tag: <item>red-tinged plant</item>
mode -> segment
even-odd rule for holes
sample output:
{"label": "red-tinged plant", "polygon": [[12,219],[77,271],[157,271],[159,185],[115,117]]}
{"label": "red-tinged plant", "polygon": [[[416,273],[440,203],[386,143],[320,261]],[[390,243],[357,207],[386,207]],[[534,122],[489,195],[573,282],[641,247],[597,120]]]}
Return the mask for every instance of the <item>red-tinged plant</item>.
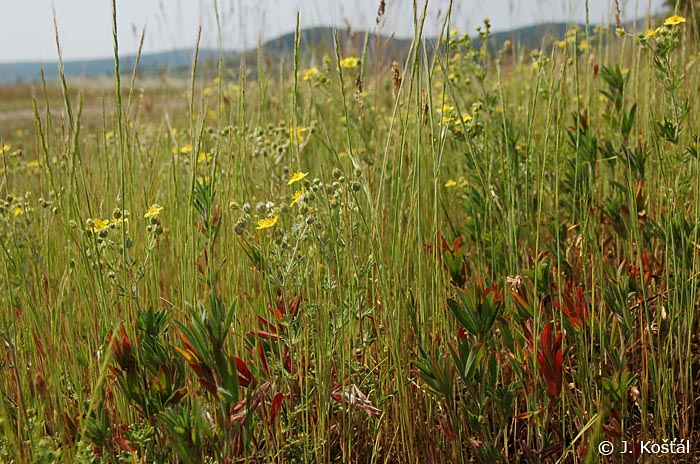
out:
{"label": "red-tinged plant", "polygon": [[467,273],[466,250],[462,245],[462,237],[459,235],[450,245],[443,236],[440,236],[440,246],[442,254],[443,262],[448,271],[449,271],[452,285],[458,287],[462,287],[466,284],[467,278]]}
{"label": "red-tinged plant", "polygon": [[[221,396],[227,403],[234,404],[238,402],[239,387],[255,386],[257,381],[243,361],[228,354],[225,344],[233,319],[233,307],[225,307],[218,298],[212,295],[209,300],[210,308],[208,309],[200,302],[197,307],[197,311],[190,311],[191,321],[186,324],[179,324],[182,348],[175,348],[184,357],[197,376],[197,380],[207,392],[214,396]],[[244,370],[239,373],[239,367]]]}
{"label": "red-tinged plant", "polygon": [[527,345],[527,349],[531,354],[533,351],[533,324],[534,324],[532,319],[521,319],[520,324],[523,330],[524,337],[525,337]]}
{"label": "red-tinged plant", "polygon": [[587,304],[581,287],[578,287],[574,294],[574,285],[573,280],[569,279],[566,284],[562,297],[563,302],[554,302],[554,306],[562,311],[573,328],[576,332],[582,326],[588,325],[588,317]]}
{"label": "red-tinged plant", "polygon": [[455,298],[450,298],[446,301],[448,307],[462,327],[482,341],[490,336],[494,323],[504,307],[503,291],[495,283],[489,288],[485,287],[479,275],[475,283],[456,289]]}
{"label": "red-tinged plant", "polygon": [[299,327],[301,321],[298,315],[302,298],[299,294],[290,301],[286,296],[284,292],[280,291],[274,306],[267,308],[272,317],[266,318],[258,314],[257,319],[260,325],[260,329],[248,332],[248,343],[251,349],[256,348],[264,371],[268,379],[271,377],[269,359],[278,359],[289,375],[295,372],[294,361],[292,357],[293,350],[291,345],[292,335]]}
{"label": "red-tinged plant", "polygon": [[289,395],[281,392],[277,392],[273,397],[271,401],[270,410],[270,421],[271,425],[274,425],[280,412],[284,398]]}
{"label": "red-tinged plant", "polygon": [[164,310],[154,310],[150,308],[139,314],[136,335],[133,342],[129,339],[123,321],[119,326],[119,334],[110,334],[107,343],[111,348],[116,365],[110,365],[111,379],[115,380],[128,401],[134,404],[146,417],[150,417],[169,405],[178,403],[185,396],[183,368],[173,358],[174,350],[165,340],[168,313]]}
{"label": "red-tinged plant", "polygon": [[562,387],[562,333],[558,332],[555,337],[552,331],[552,324],[547,321],[540,336],[540,344],[537,356],[541,377],[545,380],[547,387],[547,393],[552,401],[560,396]]}
{"label": "red-tinged plant", "polygon": [[109,365],[109,369],[115,374],[123,372],[130,376],[135,373],[136,364],[131,343],[127,334],[123,321],[119,325],[119,335],[117,336],[111,333],[107,335],[107,345],[112,347],[112,354],[118,366]]}

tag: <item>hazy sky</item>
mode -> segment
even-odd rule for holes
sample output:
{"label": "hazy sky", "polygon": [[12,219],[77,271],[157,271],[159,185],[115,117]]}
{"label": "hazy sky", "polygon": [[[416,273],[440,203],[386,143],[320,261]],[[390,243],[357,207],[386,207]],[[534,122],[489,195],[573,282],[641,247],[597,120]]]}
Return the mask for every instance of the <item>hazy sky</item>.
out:
{"label": "hazy sky", "polygon": [[[55,8],[61,45],[64,59],[109,57],[112,53],[111,0],[0,0],[0,62],[25,61],[56,61],[56,51],[53,22],[53,8]],[[268,39],[294,30],[296,10],[301,11],[301,26],[324,25],[351,26],[356,29],[372,29],[384,34],[411,35],[413,21],[412,0],[386,0],[385,21],[377,26],[375,20],[380,0],[218,0],[221,28],[221,40],[225,49],[254,48],[259,38]],[[218,47],[218,41],[214,5],[215,0],[117,0],[120,53],[129,54],[136,52],[141,29],[146,28],[144,52],[194,47],[198,26],[202,25],[202,47]],[[519,26],[550,21],[585,21],[585,0],[454,0],[452,27],[472,32],[485,16],[491,19],[493,30],[504,30]],[[649,10],[658,11],[664,0],[619,0],[623,21],[644,16]],[[610,0],[588,0],[591,23],[612,22],[614,18],[614,3]],[[435,31],[449,4],[449,0],[429,0],[428,33]],[[421,6],[425,0],[416,0]]]}

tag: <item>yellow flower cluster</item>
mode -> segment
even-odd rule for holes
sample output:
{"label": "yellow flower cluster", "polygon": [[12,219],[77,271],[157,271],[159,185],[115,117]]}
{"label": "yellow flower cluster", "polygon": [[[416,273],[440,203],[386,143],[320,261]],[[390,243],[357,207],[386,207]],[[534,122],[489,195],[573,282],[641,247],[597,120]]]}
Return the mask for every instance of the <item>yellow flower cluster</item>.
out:
{"label": "yellow flower cluster", "polygon": [[164,208],[158,205],[159,204],[154,204],[149,207],[147,211],[144,215],[144,218],[148,218],[158,216]]}
{"label": "yellow flower cluster", "polygon": [[665,26],[675,26],[686,22],[686,19],[683,17],[678,15],[674,15],[667,18],[666,19],[663,24]]}
{"label": "yellow flower cluster", "polygon": [[258,230],[264,229],[272,227],[277,224],[279,218],[280,217],[276,215],[268,218],[260,219],[256,228]]}
{"label": "yellow flower cluster", "polygon": [[311,68],[304,71],[303,78],[304,81],[311,81],[319,72],[318,68],[314,67],[315,68]]}
{"label": "yellow flower cluster", "polygon": [[293,174],[287,184],[287,185],[291,185],[301,180],[307,176],[308,172],[305,173],[300,171]]}
{"label": "yellow flower cluster", "polygon": [[342,68],[351,69],[355,68],[360,64],[360,60],[358,58],[354,57],[348,57],[346,58],[345,58],[340,61],[340,65]]}

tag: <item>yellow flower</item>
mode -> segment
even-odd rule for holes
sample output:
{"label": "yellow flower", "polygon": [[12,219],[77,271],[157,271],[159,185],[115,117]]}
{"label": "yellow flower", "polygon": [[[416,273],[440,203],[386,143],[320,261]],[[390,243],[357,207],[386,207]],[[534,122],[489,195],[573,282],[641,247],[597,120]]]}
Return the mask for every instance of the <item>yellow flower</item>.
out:
{"label": "yellow flower", "polygon": [[305,188],[301,188],[303,189],[297,190],[292,196],[293,200],[290,204],[290,208],[291,207],[298,203],[303,196],[305,192]]}
{"label": "yellow flower", "polygon": [[93,233],[98,233],[103,230],[108,229],[110,223],[109,219],[94,219],[94,224],[92,228]]}
{"label": "yellow flower", "polygon": [[3,154],[10,151],[11,147],[11,146],[6,144],[1,147],[0,152]]}
{"label": "yellow flower", "polygon": [[360,61],[358,58],[354,57],[348,57],[346,58],[345,58],[340,61],[340,65],[342,68],[351,69],[355,68],[359,65]]}
{"label": "yellow flower", "polygon": [[625,35],[625,30],[622,28],[616,28],[615,33],[617,37],[621,37]]}
{"label": "yellow flower", "polygon": [[446,103],[442,106],[441,113],[447,113],[451,112],[456,108]]}
{"label": "yellow flower", "polygon": [[35,160],[27,162],[26,166],[29,168],[38,168],[40,165],[38,160]]}
{"label": "yellow flower", "polygon": [[211,94],[212,90],[210,87],[206,87],[205,89],[204,87],[202,94],[205,96],[209,96]]}
{"label": "yellow flower", "polygon": [[[296,135],[297,141],[300,145],[301,144],[303,143],[305,139],[303,134],[309,130],[307,128],[302,126],[298,126],[296,129]],[[288,130],[290,137],[290,142],[294,142],[294,131],[291,127]]]}
{"label": "yellow flower", "polygon": [[683,17],[678,15],[674,15],[669,17],[664,21],[663,25],[666,26],[675,26],[686,22],[686,19]]}
{"label": "yellow flower", "polygon": [[202,152],[201,151],[198,155],[197,162],[200,163],[208,163],[212,161],[212,155],[208,153]]}
{"label": "yellow flower", "polygon": [[457,182],[453,179],[449,179],[444,185],[444,187],[448,188],[453,187],[457,185]]}
{"label": "yellow flower", "polygon": [[24,210],[23,208],[19,206],[15,206],[12,211],[13,215],[16,217],[21,215],[24,214]]}
{"label": "yellow flower", "polygon": [[105,139],[109,140],[114,139],[115,136],[114,131],[109,131],[105,133]]}
{"label": "yellow flower", "polygon": [[256,229],[259,230],[271,227],[275,225],[278,221],[278,216],[274,216],[272,217],[261,219],[259,220]]}
{"label": "yellow flower", "polygon": [[158,216],[163,209],[163,207],[162,207],[157,204],[152,204],[149,208],[145,214],[144,213],[144,218],[149,218],[154,216]]}
{"label": "yellow flower", "polygon": [[300,181],[308,175],[308,172],[305,173],[300,171],[295,173],[294,173],[289,180],[287,185],[291,185],[296,182]]}
{"label": "yellow flower", "polygon": [[192,146],[191,144],[186,144],[181,148],[180,153],[185,154],[187,154],[191,152],[193,147]]}
{"label": "yellow flower", "polygon": [[646,38],[650,38],[654,37],[659,30],[659,28],[655,29],[651,29],[651,28],[646,31],[645,36]]}
{"label": "yellow flower", "polygon": [[318,73],[319,72],[317,68],[315,67],[306,70],[303,75],[303,80],[305,81],[309,81],[313,79]]}

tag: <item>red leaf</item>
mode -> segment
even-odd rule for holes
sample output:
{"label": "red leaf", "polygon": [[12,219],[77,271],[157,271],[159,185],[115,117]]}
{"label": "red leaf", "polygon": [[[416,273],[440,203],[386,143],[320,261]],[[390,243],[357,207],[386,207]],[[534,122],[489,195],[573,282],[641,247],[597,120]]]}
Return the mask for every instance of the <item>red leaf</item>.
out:
{"label": "red leaf", "polygon": [[561,348],[562,334],[560,331],[552,341],[552,327],[551,323],[547,322],[540,336],[540,349],[537,356],[541,376],[543,377],[547,385],[548,391],[550,398],[557,398],[561,395],[562,381],[563,379],[562,372],[563,353]]}
{"label": "red leaf", "polygon": [[574,286],[574,282],[570,279],[567,283],[565,289],[562,294],[563,303],[555,302],[554,306],[561,310],[572,325],[574,330],[578,330],[582,325],[586,325],[588,321],[587,303],[583,294],[583,289],[580,287],[577,288],[574,296],[572,297]]}
{"label": "red leaf", "polygon": [[114,440],[123,450],[129,453],[133,453],[135,450],[135,448],[128,444],[124,438],[122,437],[115,437]]}
{"label": "red leaf", "polygon": [[284,399],[286,395],[280,392],[278,392],[273,398],[271,402],[270,417],[272,424],[275,424],[276,420],[281,408]]}
{"label": "red leaf", "polygon": [[271,323],[261,316],[257,316],[258,321],[267,329],[271,332],[273,333],[277,333],[277,328]]}
{"label": "red leaf", "polygon": [[263,349],[262,343],[258,340],[257,348],[258,352],[261,362],[263,370],[265,374],[268,379],[270,378],[270,375],[268,363],[266,359],[266,356]]}
{"label": "red leaf", "polygon": [[250,370],[245,362],[241,359],[235,356],[234,359],[238,373],[239,379],[239,385],[243,387],[248,387],[252,383],[254,386],[257,382],[257,381]]}
{"label": "red leaf", "polygon": [[302,298],[301,295],[298,295],[289,307],[289,311],[293,317],[294,316],[295,316],[297,312]]}
{"label": "red leaf", "polygon": [[265,339],[272,340],[276,341],[279,340],[279,336],[276,334],[265,331],[252,331],[249,333],[254,334],[255,334],[259,337]]}

